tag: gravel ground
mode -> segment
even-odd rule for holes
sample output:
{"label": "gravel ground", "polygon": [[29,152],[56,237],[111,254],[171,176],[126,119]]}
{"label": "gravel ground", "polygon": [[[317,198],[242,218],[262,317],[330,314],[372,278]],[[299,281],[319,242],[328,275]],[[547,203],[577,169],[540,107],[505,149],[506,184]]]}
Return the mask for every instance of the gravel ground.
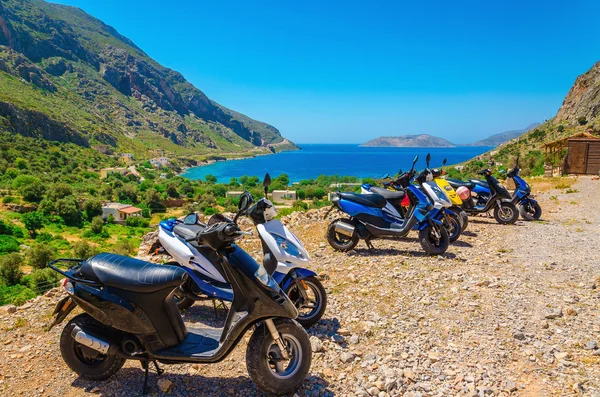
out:
{"label": "gravel ground", "polygon": [[[485,216],[471,218],[469,229],[443,256],[431,258],[424,255],[414,237],[398,241],[384,240],[374,242],[376,250],[370,253],[362,242],[356,250],[346,254],[334,252],[323,238],[327,222],[322,220],[324,210],[292,214],[285,220],[306,245],[314,260],[313,269],[319,273],[329,294],[329,306],[324,318],[310,330],[314,361],[309,377],[297,392],[297,396],[556,396],[575,395],[600,396],[600,351],[598,347],[600,324],[596,309],[600,296],[597,288],[600,260],[600,216],[597,206],[600,193],[600,181],[581,177],[571,187],[572,193],[567,193],[567,187],[556,188],[541,180],[533,185],[544,209],[543,220],[538,222],[519,221],[514,226],[501,226]],[[68,369],[61,359],[57,343],[62,327],[43,332],[60,291],[53,291],[28,303],[12,314],[0,308],[0,394],[15,396],[77,396],[87,394],[114,396],[140,395],[144,375],[138,363],[129,363],[107,382],[90,382],[80,379]],[[185,365],[163,366],[167,371],[159,378],[152,371],[150,381],[153,395],[188,396],[248,396],[261,395],[249,379],[245,367],[245,339],[225,361],[214,365]],[[198,303],[184,315],[189,326],[219,326],[226,313],[222,308],[215,314],[211,303]],[[248,239],[243,243],[254,256],[260,255],[257,239]],[[168,394],[160,390],[158,378],[172,383]]]}

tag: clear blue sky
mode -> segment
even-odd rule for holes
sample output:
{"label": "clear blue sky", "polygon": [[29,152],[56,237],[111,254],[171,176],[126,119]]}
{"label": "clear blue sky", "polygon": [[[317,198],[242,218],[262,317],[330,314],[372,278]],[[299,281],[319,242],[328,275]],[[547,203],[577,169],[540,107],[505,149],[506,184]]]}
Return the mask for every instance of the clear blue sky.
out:
{"label": "clear blue sky", "polygon": [[279,128],[283,135],[299,143],[359,143],[381,135],[429,133],[460,143],[473,141],[493,133],[519,128],[554,116],[575,79],[600,59],[600,31],[594,21],[600,13],[600,2],[592,0],[552,1],[353,1],[268,1],[60,0],[55,2],[79,7],[117,29],[160,63],[178,71],[215,101]]}

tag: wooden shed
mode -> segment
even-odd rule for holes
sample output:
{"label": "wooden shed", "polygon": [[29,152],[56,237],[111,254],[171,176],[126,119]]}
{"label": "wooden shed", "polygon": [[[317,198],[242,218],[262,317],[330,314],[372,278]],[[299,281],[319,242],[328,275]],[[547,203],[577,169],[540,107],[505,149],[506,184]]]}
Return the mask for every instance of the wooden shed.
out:
{"label": "wooden shed", "polygon": [[[546,172],[548,176],[555,175],[558,170],[558,174],[600,174],[600,137],[591,134],[587,132],[583,132],[569,137],[563,138],[545,145],[547,161],[550,163]],[[567,155],[560,166],[554,166],[562,157],[562,149],[568,148]]]}

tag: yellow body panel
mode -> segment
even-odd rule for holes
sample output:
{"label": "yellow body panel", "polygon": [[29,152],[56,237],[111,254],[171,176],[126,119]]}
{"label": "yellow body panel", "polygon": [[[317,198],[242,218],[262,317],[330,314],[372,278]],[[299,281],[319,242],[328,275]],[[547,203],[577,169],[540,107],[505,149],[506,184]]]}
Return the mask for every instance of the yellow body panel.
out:
{"label": "yellow body panel", "polygon": [[447,194],[451,201],[454,205],[460,206],[462,205],[462,201],[458,195],[453,187],[444,179],[440,177],[436,177],[438,178],[434,178],[434,180],[439,187]]}

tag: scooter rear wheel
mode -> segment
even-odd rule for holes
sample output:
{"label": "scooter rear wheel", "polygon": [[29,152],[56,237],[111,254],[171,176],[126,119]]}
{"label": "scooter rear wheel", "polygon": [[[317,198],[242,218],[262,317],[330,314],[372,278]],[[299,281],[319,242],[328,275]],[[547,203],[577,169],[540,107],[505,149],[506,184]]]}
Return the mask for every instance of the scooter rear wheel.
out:
{"label": "scooter rear wheel", "polygon": [[109,378],[122,368],[126,360],[114,355],[105,355],[98,352],[75,341],[72,335],[73,328],[77,326],[86,332],[95,333],[97,336],[110,334],[110,330],[105,326],[86,313],[83,313],[70,320],[63,330],[60,339],[60,350],[64,361],[74,372],[86,379],[93,380],[104,380]]}
{"label": "scooter rear wheel", "polygon": [[532,205],[531,203],[520,205],[519,210],[520,214],[522,218],[529,221],[538,220],[541,218],[542,212],[541,206],[536,202]]}
{"label": "scooter rear wheel", "polygon": [[456,206],[457,207],[451,207],[450,209],[454,212],[458,214],[461,228],[461,233],[463,232],[467,229],[469,222],[469,218],[467,212],[465,211],[460,207]]}
{"label": "scooter rear wheel", "polygon": [[359,239],[356,233],[351,236],[347,236],[337,232],[335,229],[335,225],[339,222],[350,223],[347,219],[340,219],[335,220],[329,224],[327,231],[326,236],[328,242],[334,249],[342,252],[346,252],[352,250],[358,243]]}
{"label": "scooter rear wheel", "polygon": [[277,344],[273,339],[266,325],[262,323],[256,328],[249,341],[246,353],[246,364],[249,375],[258,388],[268,395],[282,395],[292,393],[306,377],[310,368],[312,359],[312,352],[309,338],[306,332],[296,321],[288,319],[276,319],[274,322],[290,355],[288,359],[284,359]]}
{"label": "scooter rear wheel", "polygon": [[441,226],[435,225],[436,230],[439,235],[439,237],[435,234],[434,230],[431,226],[427,226],[419,231],[419,240],[423,249],[427,254],[432,255],[441,255],[445,253],[449,245],[449,238],[448,233],[445,227]]}

